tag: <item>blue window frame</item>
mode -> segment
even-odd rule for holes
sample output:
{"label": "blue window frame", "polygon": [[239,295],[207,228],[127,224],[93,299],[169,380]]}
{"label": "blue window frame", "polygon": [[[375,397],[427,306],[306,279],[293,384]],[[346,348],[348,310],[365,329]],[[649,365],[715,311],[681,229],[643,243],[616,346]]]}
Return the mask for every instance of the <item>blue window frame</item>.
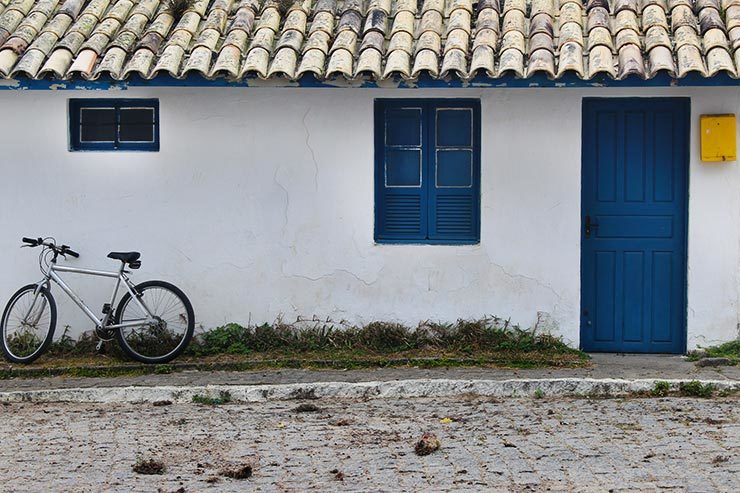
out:
{"label": "blue window frame", "polygon": [[155,99],[69,99],[70,151],[159,151],[159,102]]}
{"label": "blue window frame", "polygon": [[444,99],[393,99],[375,101],[375,241],[379,243],[473,244],[480,241],[480,104],[478,100]]}

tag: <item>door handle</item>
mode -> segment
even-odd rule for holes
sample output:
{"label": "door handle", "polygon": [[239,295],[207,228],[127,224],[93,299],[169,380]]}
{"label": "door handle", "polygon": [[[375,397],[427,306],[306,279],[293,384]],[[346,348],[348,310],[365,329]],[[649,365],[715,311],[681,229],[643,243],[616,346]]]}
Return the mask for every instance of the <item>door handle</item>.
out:
{"label": "door handle", "polygon": [[598,228],[598,223],[593,222],[592,223],[591,216],[587,215],[586,217],[585,215],[584,227],[584,231],[585,235],[587,238],[591,236],[593,230],[594,233]]}

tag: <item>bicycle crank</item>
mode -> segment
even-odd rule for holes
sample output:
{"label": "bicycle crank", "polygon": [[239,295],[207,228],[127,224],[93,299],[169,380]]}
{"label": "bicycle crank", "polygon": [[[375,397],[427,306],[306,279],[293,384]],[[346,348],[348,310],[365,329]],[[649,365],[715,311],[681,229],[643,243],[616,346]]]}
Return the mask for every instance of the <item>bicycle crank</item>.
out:
{"label": "bicycle crank", "polygon": [[95,331],[96,335],[100,340],[101,346],[103,342],[111,341],[115,338],[115,333],[113,329],[105,328],[96,328]]}

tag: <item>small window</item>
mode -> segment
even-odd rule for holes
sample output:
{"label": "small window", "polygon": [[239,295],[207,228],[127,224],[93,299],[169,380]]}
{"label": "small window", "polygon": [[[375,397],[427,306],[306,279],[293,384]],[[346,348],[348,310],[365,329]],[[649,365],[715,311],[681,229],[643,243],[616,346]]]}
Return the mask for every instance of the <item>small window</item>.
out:
{"label": "small window", "polygon": [[69,103],[70,129],[70,149],[74,151],[159,151],[159,104],[157,100],[145,99],[72,99]]}
{"label": "small window", "polygon": [[376,124],[375,217],[375,240],[384,243],[472,244],[480,241],[480,102],[473,100],[394,100],[376,100],[375,115]]}

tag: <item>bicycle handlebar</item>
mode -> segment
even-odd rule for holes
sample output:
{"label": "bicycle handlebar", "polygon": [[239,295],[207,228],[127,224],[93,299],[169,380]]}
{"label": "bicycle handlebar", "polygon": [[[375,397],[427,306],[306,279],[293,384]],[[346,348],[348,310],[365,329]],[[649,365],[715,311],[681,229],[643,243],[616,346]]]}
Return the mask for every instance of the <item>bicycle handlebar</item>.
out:
{"label": "bicycle handlebar", "polygon": [[64,256],[69,255],[76,258],[80,258],[80,254],[72,250],[69,246],[65,245],[58,246],[52,241],[46,241],[42,238],[32,239],[34,238],[23,237],[22,242],[27,244],[28,246],[33,247],[41,246],[42,245],[52,250],[56,255],[60,255]]}
{"label": "bicycle handlebar", "polygon": [[76,258],[79,258],[80,254],[72,250],[67,246],[63,245],[61,248],[60,254],[65,255],[69,255]]}

